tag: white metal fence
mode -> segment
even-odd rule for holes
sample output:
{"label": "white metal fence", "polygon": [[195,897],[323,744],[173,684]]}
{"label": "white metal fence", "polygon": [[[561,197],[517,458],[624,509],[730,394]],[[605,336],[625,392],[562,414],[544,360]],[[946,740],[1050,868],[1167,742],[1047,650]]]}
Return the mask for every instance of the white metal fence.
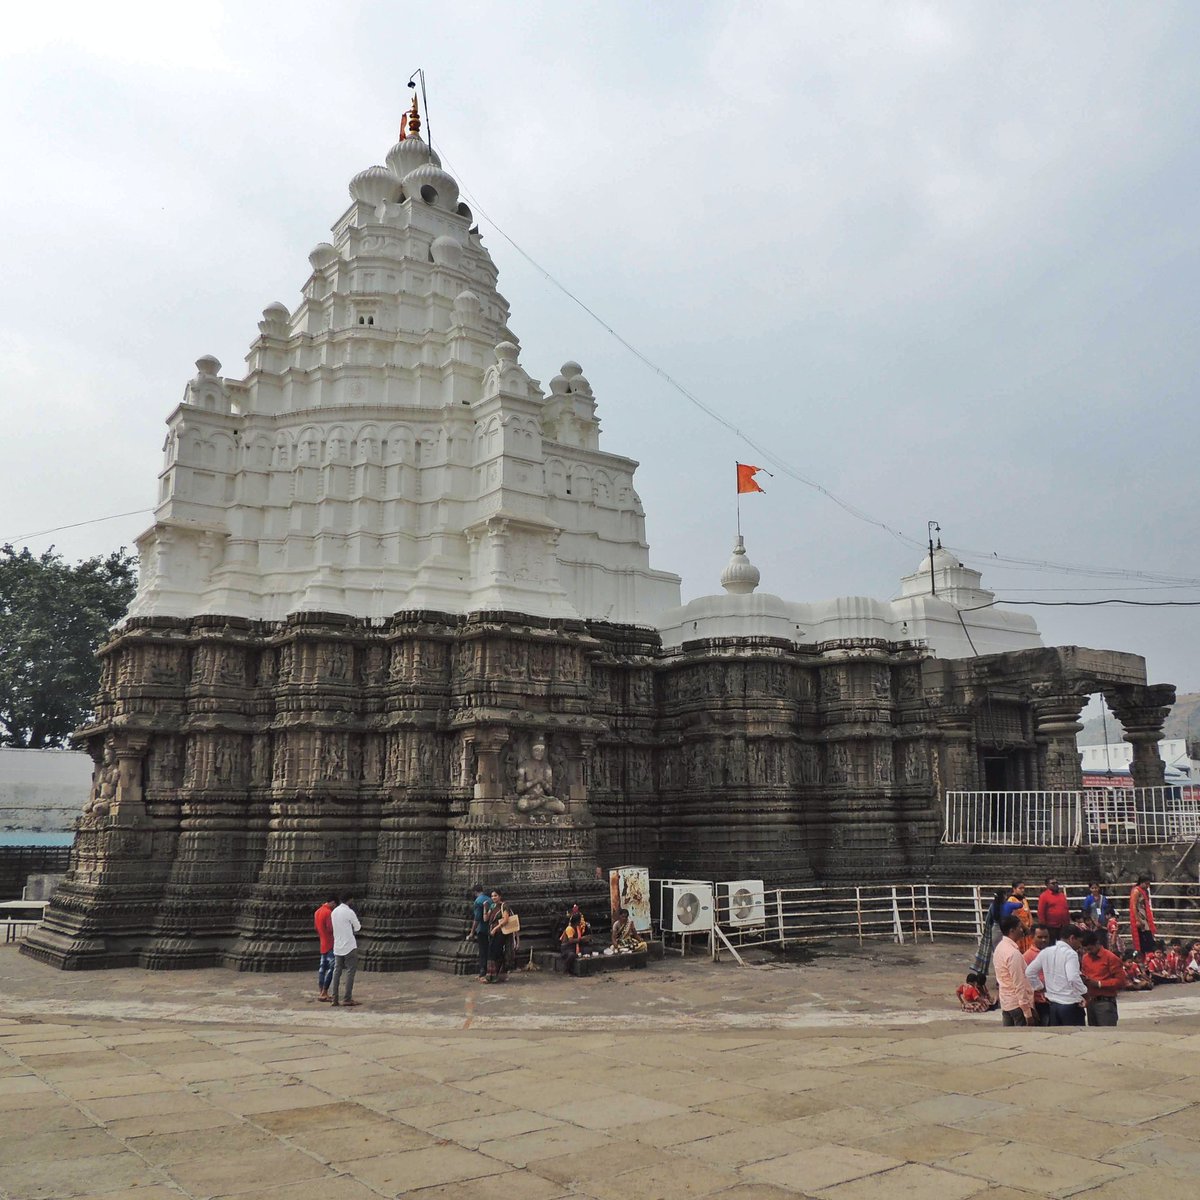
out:
{"label": "white metal fence", "polygon": [[1095,788],[1072,791],[949,791],[945,796],[943,844],[1051,847],[1073,847],[1083,845],[1163,845],[1200,839],[1200,802],[1194,789],[1165,786],[1161,787],[1116,789]]}
{"label": "white metal fence", "polygon": [[[718,899],[708,948],[715,959],[728,951],[740,960],[740,950],[758,946],[805,945],[849,936],[861,945],[870,940],[884,940],[901,944],[950,938],[978,940],[983,932],[986,911],[996,887],[926,883],[888,885],[764,890],[758,897],[762,921],[748,925]],[[1153,908],[1160,937],[1188,941],[1200,938],[1200,883],[1153,884]],[[1128,888],[1113,886],[1107,892],[1119,912],[1122,931],[1127,935]],[[1086,883],[1062,884],[1073,913],[1078,912],[1089,889]]]}

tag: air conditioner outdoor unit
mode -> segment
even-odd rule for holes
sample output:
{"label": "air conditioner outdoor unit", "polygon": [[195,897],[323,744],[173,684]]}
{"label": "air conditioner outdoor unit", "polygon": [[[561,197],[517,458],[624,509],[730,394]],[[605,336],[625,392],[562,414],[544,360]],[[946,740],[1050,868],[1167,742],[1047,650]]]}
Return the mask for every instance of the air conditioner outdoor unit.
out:
{"label": "air conditioner outdoor unit", "polygon": [[707,932],[713,928],[713,892],[710,884],[678,881],[664,884],[662,895],[663,906],[662,917],[662,928],[675,933]]}
{"label": "air conditioner outdoor unit", "polygon": [[718,921],[734,928],[758,927],[765,924],[765,903],[764,884],[762,880],[742,880],[717,883]]}

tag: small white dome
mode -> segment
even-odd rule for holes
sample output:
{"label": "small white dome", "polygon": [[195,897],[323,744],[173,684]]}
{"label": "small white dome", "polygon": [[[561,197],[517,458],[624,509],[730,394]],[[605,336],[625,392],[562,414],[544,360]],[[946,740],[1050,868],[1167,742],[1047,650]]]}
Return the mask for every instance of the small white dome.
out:
{"label": "small white dome", "polygon": [[560,374],[555,376],[550,380],[549,387],[552,394],[563,396],[567,395],[569,391],[569,382],[564,375]]}
{"label": "small white dome", "polygon": [[336,262],[339,256],[335,248],[329,243],[321,242],[309,253],[309,260],[314,270],[319,271]]}
{"label": "small white dome", "polygon": [[[964,566],[954,555],[939,544],[933,551],[933,566],[935,570],[946,568],[957,569]],[[926,553],[917,569],[917,573],[930,571],[930,556]]]}
{"label": "small white dome", "polygon": [[431,257],[435,264],[452,268],[458,267],[462,261],[463,253],[463,246],[457,239],[448,235],[443,235],[434,239],[431,245]]}
{"label": "small white dome", "polygon": [[743,536],[738,535],[729,563],[720,577],[721,586],[730,594],[748,594],[753,592],[760,582],[760,572],[750,561],[746,555]]}
{"label": "small white dome", "polygon": [[563,364],[560,369],[560,373],[569,380],[582,374],[582,367],[576,362],[569,360]]}
{"label": "small white dome", "polygon": [[288,322],[290,319],[290,311],[287,305],[281,302],[277,301],[271,303],[264,309],[262,314],[265,319],[271,321],[279,321]]}
{"label": "small white dome", "polygon": [[204,355],[195,361],[198,372],[201,376],[218,376],[222,365],[219,359],[211,355]]}
{"label": "small white dome", "polygon": [[475,315],[481,311],[482,305],[479,296],[467,288],[457,295],[454,302],[455,310],[466,315]]}
{"label": "small white dome", "polygon": [[447,211],[455,211],[459,195],[459,187],[454,178],[430,161],[408,173],[403,180],[403,185],[406,195],[414,201],[418,199]]}
{"label": "small white dome", "polygon": [[350,195],[354,200],[376,206],[382,202],[396,202],[400,196],[400,185],[391,171],[384,166],[374,165],[360,172],[350,181],[349,188]]}
{"label": "small white dome", "polygon": [[431,163],[438,167],[442,166],[440,158],[421,138],[413,136],[396,143],[386,157],[387,164],[397,179],[401,180],[413,170],[425,163]]}

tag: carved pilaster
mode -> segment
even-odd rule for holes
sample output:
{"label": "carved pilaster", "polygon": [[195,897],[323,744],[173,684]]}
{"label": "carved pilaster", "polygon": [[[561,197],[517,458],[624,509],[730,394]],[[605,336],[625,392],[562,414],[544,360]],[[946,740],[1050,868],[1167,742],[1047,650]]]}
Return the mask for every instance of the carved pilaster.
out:
{"label": "carved pilaster", "polygon": [[1041,779],[1040,786],[1044,789],[1054,791],[1074,791],[1082,788],[1081,761],[1075,738],[1082,728],[1079,717],[1088,697],[1075,694],[1062,695],[1048,694],[1035,687],[1034,713],[1035,717],[1035,736],[1038,746]]}
{"label": "carved pilaster", "polygon": [[1165,765],[1159,753],[1158,745],[1163,735],[1163,725],[1175,698],[1175,688],[1170,685],[1153,685],[1142,687],[1132,687],[1106,694],[1106,699],[1114,714],[1123,726],[1125,740],[1133,746],[1131,773],[1135,787],[1161,786],[1165,784]]}

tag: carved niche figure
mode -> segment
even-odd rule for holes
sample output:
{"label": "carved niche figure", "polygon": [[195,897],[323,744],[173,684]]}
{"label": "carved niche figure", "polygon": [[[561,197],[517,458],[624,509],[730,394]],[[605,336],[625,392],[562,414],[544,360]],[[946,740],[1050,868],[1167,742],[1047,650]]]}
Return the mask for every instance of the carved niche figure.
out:
{"label": "carved niche figure", "polygon": [[890,784],[893,779],[893,750],[890,743],[882,743],[875,746],[874,755],[874,770],[875,782],[881,784]]}
{"label": "carved niche figure", "polygon": [[344,778],[346,770],[346,755],[342,737],[337,734],[325,734],[321,736],[320,747],[319,767],[321,778],[336,782]]}
{"label": "carved niche figure", "polygon": [[221,652],[218,659],[218,678],[221,683],[233,686],[241,686],[245,680],[245,669],[243,656],[239,650],[226,650]]}
{"label": "carved niche figure", "polygon": [[213,771],[214,781],[218,784],[232,784],[237,767],[237,746],[233,737],[219,737],[214,748]]}
{"label": "carved niche figure", "polygon": [[278,666],[276,650],[266,649],[261,654],[258,666],[258,676],[260,684],[266,686],[271,686],[276,682]]}
{"label": "carved niche figure", "polygon": [[174,683],[177,679],[178,675],[176,654],[172,648],[161,644],[154,644],[148,648],[149,664],[149,677],[151,682],[162,683]]}
{"label": "carved niche figure", "polygon": [[282,684],[291,683],[294,667],[294,647],[289,642],[280,648],[278,658],[278,681]]}
{"label": "carved niche figure", "polygon": [[286,743],[281,736],[275,741],[271,761],[271,780],[273,784],[282,784],[286,779],[287,764],[286,755]]}
{"label": "carved niche figure", "polygon": [[270,734],[263,734],[254,737],[251,747],[251,779],[254,784],[261,785],[269,782],[268,773],[270,761]]}
{"label": "carved niche figure", "polygon": [[928,777],[928,769],[926,756],[922,744],[917,741],[911,741],[905,744],[903,767],[903,773],[906,783],[917,783],[922,782]]}
{"label": "carved niche figure", "polygon": [[878,699],[890,699],[891,691],[891,679],[889,669],[885,666],[876,666],[872,669],[871,680],[874,696]]}
{"label": "carved niche figure", "polygon": [[830,668],[821,672],[820,683],[820,693],[822,701],[836,701],[841,699],[842,689],[841,668]]}
{"label": "carved niche figure", "polygon": [[517,770],[516,789],[517,795],[516,806],[517,812],[562,815],[566,810],[566,805],[554,793],[554,771],[547,759],[547,746],[539,739],[532,745],[529,756],[521,760]]}
{"label": "carved niche figure", "polygon": [[900,672],[898,691],[901,700],[909,700],[917,698],[920,693],[920,682],[921,678],[919,668],[909,667]]}
{"label": "carved niche figure", "polygon": [[546,679],[551,676],[553,669],[553,646],[541,643],[535,643],[530,646],[529,655],[530,670],[533,676],[540,679]]}
{"label": "carved niche figure", "polygon": [[375,643],[369,647],[366,653],[363,664],[363,672],[364,682],[369,685],[379,683],[385,676],[385,656],[383,647]]}
{"label": "carved niche figure", "polygon": [[119,775],[119,768],[114,750],[111,744],[105,744],[102,761],[97,765],[94,774],[92,794],[83,811],[86,816],[102,817],[108,815],[115,800]]}
{"label": "carved niche figure", "polygon": [[797,769],[799,782],[811,784],[820,782],[820,756],[817,747],[809,743],[799,743],[797,750]]}
{"label": "carved niche figure", "polygon": [[832,745],[829,752],[828,763],[828,782],[833,783],[844,783],[849,782],[853,766],[851,751],[847,744],[839,742]]}
{"label": "carved niche figure", "polygon": [[381,782],[384,768],[384,740],[381,736],[373,735],[368,735],[365,740],[363,756],[363,780],[369,784],[377,784]]}
{"label": "carved niche figure", "polygon": [[346,649],[341,642],[335,642],[322,655],[325,678],[334,680],[335,683],[341,683],[349,671],[350,665],[350,656]]}
{"label": "carved niche figure", "polygon": [[178,740],[173,737],[163,737],[156,741],[151,752],[152,769],[151,776],[157,786],[168,788],[172,788],[178,785],[181,762]]}

